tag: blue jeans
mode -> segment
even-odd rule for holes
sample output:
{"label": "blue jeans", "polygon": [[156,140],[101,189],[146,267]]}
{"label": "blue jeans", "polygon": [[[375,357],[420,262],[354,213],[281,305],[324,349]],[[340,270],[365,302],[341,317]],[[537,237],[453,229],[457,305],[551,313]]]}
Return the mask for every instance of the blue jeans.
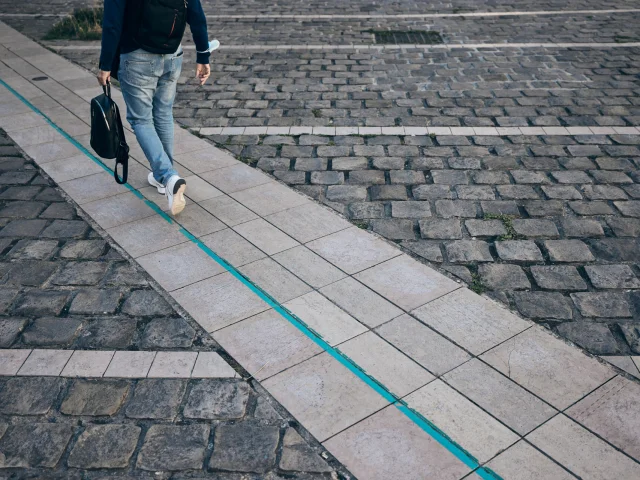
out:
{"label": "blue jeans", "polygon": [[126,54],[122,54],[119,72],[119,79],[124,99],[127,106],[127,119],[134,131],[137,139],[150,164],[155,180],[165,185],[171,176],[178,174],[173,167],[174,125],[173,120],[173,105],[176,93],[177,82],[181,71],[183,56],[183,51],[180,47],[175,54],[153,54],[140,49]]}

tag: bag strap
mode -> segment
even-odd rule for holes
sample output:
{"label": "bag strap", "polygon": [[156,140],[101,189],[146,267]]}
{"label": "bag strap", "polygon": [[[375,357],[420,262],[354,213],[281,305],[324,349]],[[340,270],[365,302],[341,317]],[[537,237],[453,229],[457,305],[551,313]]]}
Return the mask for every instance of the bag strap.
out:
{"label": "bag strap", "polygon": [[[126,142],[124,130],[120,113],[118,106],[114,101],[116,126],[119,142],[116,154],[116,164],[114,170],[114,177],[117,184],[124,184],[127,182],[128,174],[129,146]],[[106,96],[111,97],[110,81],[103,88]],[[118,166],[122,165],[122,175],[119,177],[118,170]]]}

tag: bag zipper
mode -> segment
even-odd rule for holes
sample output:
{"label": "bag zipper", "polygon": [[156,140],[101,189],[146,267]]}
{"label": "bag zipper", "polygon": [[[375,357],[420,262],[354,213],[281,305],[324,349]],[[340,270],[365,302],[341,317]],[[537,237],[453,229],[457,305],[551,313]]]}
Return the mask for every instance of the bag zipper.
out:
{"label": "bag zipper", "polygon": [[170,39],[175,29],[176,21],[177,23],[178,13],[179,13],[178,10],[175,10],[173,23],[169,35],[169,37]]}

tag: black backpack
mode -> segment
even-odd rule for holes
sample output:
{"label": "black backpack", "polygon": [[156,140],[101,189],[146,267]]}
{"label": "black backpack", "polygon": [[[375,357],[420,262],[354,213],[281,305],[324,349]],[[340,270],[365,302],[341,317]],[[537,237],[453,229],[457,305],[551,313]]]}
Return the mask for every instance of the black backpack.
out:
{"label": "black backpack", "polygon": [[147,52],[161,54],[170,54],[176,52],[182,40],[186,28],[188,0],[141,0],[139,21],[137,30],[134,34],[134,39],[137,45]]}
{"label": "black backpack", "polygon": [[[104,93],[91,100],[91,131],[90,144],[94,151],[101,157],[107,159],[116,159],[116,164],[114,170],[114,178],[118,184],[122,184],[126,183],[128,174],[128,168],[129,148],[126,142],[122,122],[117,104],[112,100],[111,95],[110,84],[102,88]],[[118,176],[118,165],[122,165],[122,176]]]}

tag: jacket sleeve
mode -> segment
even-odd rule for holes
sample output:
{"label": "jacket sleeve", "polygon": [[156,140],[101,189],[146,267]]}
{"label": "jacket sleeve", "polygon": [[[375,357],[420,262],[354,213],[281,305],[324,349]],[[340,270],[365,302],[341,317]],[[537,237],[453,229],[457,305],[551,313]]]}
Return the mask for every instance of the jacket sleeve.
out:
{"label": "jacket sleeve", "polygon": [[104,12],[102,30],[101,55],[100,56],[99,68],[104,71],[111,71],[115,55],[120,42],[122,31],[126,2],[126,0],[104,0]]}
{"label": "jacket sleeve", "polygon": [[209,64],[210,53],[206,51],[209,47],[208,42],[208,37],[206,17],[203,10],[200,0],[188,0],[187,22],[189,23],[196,48],[197,54],[197,64]]}

